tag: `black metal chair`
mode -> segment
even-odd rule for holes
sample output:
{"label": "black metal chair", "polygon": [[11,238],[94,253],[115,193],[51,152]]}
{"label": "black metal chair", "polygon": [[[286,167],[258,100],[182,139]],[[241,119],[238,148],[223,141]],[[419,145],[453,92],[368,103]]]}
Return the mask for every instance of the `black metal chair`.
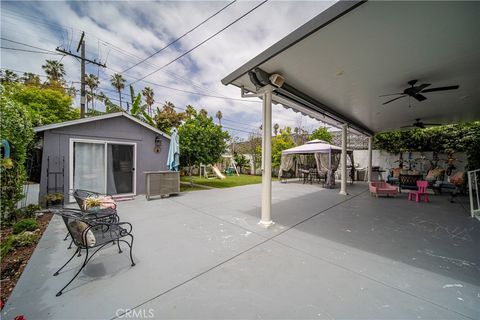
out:
{"label": "black metal chair", "polygon": [[[114,208],[107,208],[95,210],[91,209],[86,209],[84,203],[87,198],[92,197],[96,198],[105,197],[111,197],[111,195],[98,193],[91,191],[79,189],[75,189],[72,193],[72,195],[75,199],[81,211],[85,213],[85,218],[88,219],[110,223],[118,223],[120,220],[116,208],[116,204]],[[73,239],[69,245],[68,249],[71,249],[73,243]],[[69,236],[68,232],[63,240],[66,241]]]}
{"label": "black metal chair", "polygon": [[[132,234],[132,225],[127,222],[107,222],[89,219],[88,214],[74,209],[53,210],[53,213],[61,216],[66,226],[74,244],[77,246],[77,249],[68,261],[52,275],[57,276],[62,269],[82,250],[85,250],[85,258],[80,268],[69,282],[55,295],[60,296],[65,289],[69,286],[85,267],[94,255],[101,249],[110,243],[117,244],[119,253],[122,253],[120,242],[126,243],[130,249],[130,254],[131,266],[135,266],[132,254],[133,242],[134,238]],[[130,243],[123,238],[130,237]]]}

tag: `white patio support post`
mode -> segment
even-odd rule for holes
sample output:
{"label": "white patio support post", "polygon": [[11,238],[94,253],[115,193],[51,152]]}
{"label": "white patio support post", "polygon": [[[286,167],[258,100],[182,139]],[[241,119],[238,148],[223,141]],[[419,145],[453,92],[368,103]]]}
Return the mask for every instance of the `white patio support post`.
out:
{"label": "white patio support post", "polygon": [[372,150],[373,140],[373,136],[369,136],[368,141],[368,155],[367,172],[366,171],[368,182],[371,182],[372,178]]}
{"label": "white patio support post", "polygon": [[347,161],[347,132],[348,126],[346,123],[342,125],[342,142],[341,163],[341,189],[339,193],[339,194],[343,195],[347,195],[347,165],[346,167]]}
{"label": "white patio support post", "polygon": [[272,174],[272,162],[271,158],[272,154],[271,134],[272,130],[272,92],[274,88],[270,84],[262,88],[263,94],[263,113],[262,136],[262,196],[261,219],[259,224],[264,227],[270,227],[273,223],[271,216],[272,181],[271,172]]}

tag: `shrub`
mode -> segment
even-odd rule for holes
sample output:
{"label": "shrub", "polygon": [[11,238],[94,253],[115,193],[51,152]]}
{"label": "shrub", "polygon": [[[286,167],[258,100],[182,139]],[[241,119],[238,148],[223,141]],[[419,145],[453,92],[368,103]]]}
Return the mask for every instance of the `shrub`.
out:
{"label": "shrub", "polygon": [[0,255],[2,259],[10,252],[13,250],[13,236],[9,236],[1,243],[0,248]]}
{"label": "shrub", "polygon": [[38,205],[34,204],[30,204],[23,208],[23,213],[24,217],[28,218],[32,218],[35,217],[35,213],[40,210],[41,210],[41,207]]}
{"label": "shrub", "polygon": [[35,219],[34,218],[30,218],[28,219],[22,220],[18,222],[13,225],[13,234],[19,234],[25,231],[33,231],[37,229],[38,227],[38,225]]}
{"label": "shrub", "polygon": [[13,238],[12,243],[13,247],[17,248],[18,247],[28,246],[34,244],[35,244],[38,239],[38,235],[35,232],[25,231],[21,233],[16,235],[10,236]]}
{"label": "shrub", "polygon": [[23,198],[22,187],[26,179],[25,169],[24,167],[27,154],[27,148],[33,137],[33,132],[32,127],[28,113],[25,107],[15,101],[10,93],[5,91],[3,86],[0,86],[0,110],[1,124],[0,139],[9,141],[11,149],[10,161],[1,160],[4,165],[8,161],[8,166],[2,165],[0,201],[1,218],[5,222],[13,220],[17,202]]}

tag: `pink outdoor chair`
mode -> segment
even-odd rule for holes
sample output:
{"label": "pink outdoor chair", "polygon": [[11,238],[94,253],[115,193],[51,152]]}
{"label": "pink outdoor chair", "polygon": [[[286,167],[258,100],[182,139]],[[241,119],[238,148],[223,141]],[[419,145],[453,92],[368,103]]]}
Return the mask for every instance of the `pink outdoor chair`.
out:
{"label": "pink outdoor chair", "polygon": [[415,196],[416,202],[420,202],[423,195],[424,199],[424,202],[429,202],[428,196],[427,193],[428,181],[424,181],[418,180],[417,183],[418,190],[417,191],[413,191],[408,193],[408,201],[413,200],[414,195]]}

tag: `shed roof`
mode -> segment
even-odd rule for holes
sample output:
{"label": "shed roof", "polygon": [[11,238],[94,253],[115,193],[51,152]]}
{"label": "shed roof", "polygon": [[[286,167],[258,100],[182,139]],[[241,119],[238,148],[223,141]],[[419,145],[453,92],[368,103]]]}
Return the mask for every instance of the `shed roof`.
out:
{"label": "shed roof", "polygon": [[98,116],[89,117],[80,119],[51,124],[37,127],[33,128],[34,132],[42,132],[47,130],[51,130],[86,123],[119,117],[124,117],[152,131],[165,137],[166,138],[170,139],[169,135],[134,117],[124,112],[118,112],[114,113],[110,113]]}
{"label": "shed roof", "polygon": [[[480,118],[480,89],[480,43],[478,39],[480,2],[452,1],[446,2],[438,1],[339,1],[293,32],[224,78],[221,83],[244,87],[247,91],[256,92],[256,88],[250,80],[248,72],[258,67],[268,74],[279,73],[285,77],[285,84],[273,94],[273,100],[302,113],[334,125],[347,123],[358,132],[369,134],[410,125],[418,118],[425,122],[445,124],[449,123],[476,120]],[[461,86],[458,90],[426,93],[427,100],[419,102],[412,98],[410,104],[408,96],[384,106],[381,104],[395,97],[378,97],[382,95],[401,92],[408,87],[407,81],[416,80],[420,83],[430,83],[432,88],[454,85]]]}

